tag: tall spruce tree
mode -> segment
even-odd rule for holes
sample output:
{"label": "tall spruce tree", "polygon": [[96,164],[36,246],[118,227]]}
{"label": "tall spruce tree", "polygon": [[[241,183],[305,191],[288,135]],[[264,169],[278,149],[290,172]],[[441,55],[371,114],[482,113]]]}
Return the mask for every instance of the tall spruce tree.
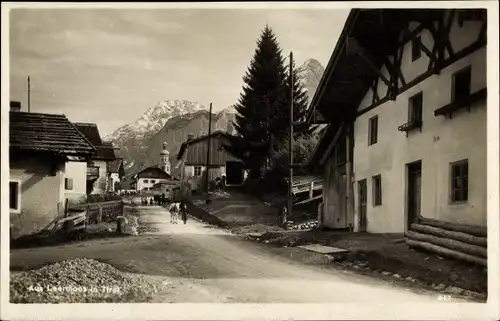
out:
{"label": "tall spruce tree", "polygon": [[239,136],[231,140],[229,148],[238,156],[244,160],[245,166],[249,171],[250,177],[255,178],[260,176],[262,168],[266,165],[275,136],[280,134],[270,127],[274,123],[276,112],[283,109],[282,105],[287,100],[283,98],[284,86],[287,77],[281,50],[272,29],[266,26],[261,35],[253,58],[244,78],[244,86],[238,102],[235,106],[237,113],[234,124]]}

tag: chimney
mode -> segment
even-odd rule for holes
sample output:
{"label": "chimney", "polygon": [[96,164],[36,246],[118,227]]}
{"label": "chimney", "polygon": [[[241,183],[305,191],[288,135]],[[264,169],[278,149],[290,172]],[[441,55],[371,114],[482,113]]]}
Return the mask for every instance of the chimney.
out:
{"label": "chimney", "polygon": [[20,112],[21,110],[21,102],[17,101],[10,101],[10,111],[13,112]]}
{"label": "chimney", "polygon": [[187,142],[188,141],[190,141],[194,139],[194,137],[195,139],[194,134],[188,134]]}

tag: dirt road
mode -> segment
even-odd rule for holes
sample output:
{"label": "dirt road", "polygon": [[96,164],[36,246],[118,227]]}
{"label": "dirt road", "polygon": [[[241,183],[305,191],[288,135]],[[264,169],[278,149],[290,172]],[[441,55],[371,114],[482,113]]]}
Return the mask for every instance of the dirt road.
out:
{"label": "dirt road", "polygon": [[269,249],[218,229],[208,227],[203,223],[190,219],[186,226],[180,221],[176,224],[170,224],[170,214],[160,206],[138,207],[141,223],[157,230],[143,236],[84,242],[72,245],[11,251],[11,269],[29,268],[52,262],[81,257],[93,258],[113,265],[125,271],[143,273],[166,279],[169,283],[168,290],[158,294],[153,302],[279,302],[290,303],[294,302],[315,303],[340,302],[434,302],[438,299],[435,293],[418,293],[409,288],[397,288],[390,284],[359,275],[302,264],[284,257],[274,255]]}

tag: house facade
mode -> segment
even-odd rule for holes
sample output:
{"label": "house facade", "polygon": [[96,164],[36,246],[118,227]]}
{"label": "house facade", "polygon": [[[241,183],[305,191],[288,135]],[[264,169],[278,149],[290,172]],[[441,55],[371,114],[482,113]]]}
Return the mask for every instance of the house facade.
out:
{"label": "house facade", "polygon": [[118,158],[116,159],[107,163],[108,167],[107,173],[108,175],[108,191],[114,193],[112,192],[117,192],[117,188],[118,186],[125,174],[123,164],[123,160],[122,158]]}
{"label": "house facade", "polygon": [[152,189],[156,184],[169,181],[171,180],[171,176],[160,168],[156,167],[149,167],[142,170],[135,175],[132,186],[138,191],[148,191]]}
{"label": "house facade", "polygon": [[429,11],[394,9],[371,10],[352,10],[311,106],[310,122],[329,124],[312,160],[316,164],[322,165],[324,176],[324,200],[323,220],[325,227],[342,228],[379,233],[407,233],[414,224],[426,221],[482,228],[486,226],[486,10],[437,10]]}
{"label": "house facade", "polygon": [[[111,187],[110,178],[109,167],[108,163],[115,161],[116,159],[113,146],[111,142],[103,142],[100,135],[97,125],[92,123],[74,123],[74,125],[78,130],[96,149],[96,154],[87,160],[87,164],[85,170],[81,164],[76,164],[72,163],[68,164],[68,170],[66,174],[68,180],[72,180],[74,182],[80,179],[80,177],[85,176],[86,182],[85,195],[96,194],[105,194],[109,192]],[[68,196],[81,197],[81,191],[75,192],[71,190],[67,191]]]}
{"label": "house facade", "polygon": [[10,170],[9,181],[11,239],[16,239],[24,236],[28,236],[52,229],[57,220],[64,215],[64,209],[66,194],[66,168],[69,158],[84,160],[95,153],[95,149],[78,131],[65,116],[39,113],[10,112],[9,127],[10,131],[9,138],[9,166]]}
{"label": "house facade", "polygon": [[226,176],[226,186],[238,186],[242,184],[246,176],[242,161],[235,157],[222,147],[229,143],[229,134],[222,131],[215,131],[210,136],[206,135],[195,138],[191,136],[181,146],[177,158],[181,167],[181,180],[183,187],[189,188],[193,192],[201,189],[204,183],[203,180],[207,171],[207,152],[208,142],[210,139],[210,155],[208,176],[209,181]]}

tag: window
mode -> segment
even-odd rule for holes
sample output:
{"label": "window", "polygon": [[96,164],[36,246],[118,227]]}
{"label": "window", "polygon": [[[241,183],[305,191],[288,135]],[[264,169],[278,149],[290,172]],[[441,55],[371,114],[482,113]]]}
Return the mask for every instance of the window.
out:
{"label": "window", "polygon": [[369,145],[373,145],[373,144],[377,143],[378,137],[378,116],[375,116],[369,119]]}
{"label": "window", "polygon": [[145,179],[144,182],[145,183],[149,183],[149,180]]}
{"label": "window", "polygon": [[21,202],[20,193],[21,195],[20,187],[21,185],[19,181],[10,181],[9,184],[9,192],[10,210],[15,212],[19,212],[20,210],[20,200]]}
{"label": "window", "polygon": [[419,36],[415,38],[414,38],[411,43],[412,47],[412,61],[415,61],[421,57],[421,53],[420,36]]}
{"label": "window", "polygon": [[382,205],[382,192],[381,175],[377,175],[372,177],[373,191],[373,206],[378,206]]}
{"label": "window", "polygon": [[454,74],[453,77],[452,98],[452,102],[460,101],[469,97],[471,88],[471,67],[469,66]]}
{"label": "window", "polygon": [[423,108],[423,93],[421,92],[411,97],[409,101],[409,119],[410,123],[415,124],[421,124],[422,122]]}
{"label": "window", "polygon": [[194,176],[200,176],[201,174],[201,167],[199,166],[195,166],[194,169]]}
{"label": "window", "polygon": [[65,178],[65,190],[73,190],[73,179],[71,178]]}
{"label": "window", "polygon": [[150,183],[153,184],[157,181],[155,180],[151,180]]}
{"label": "window", "polygon": [[468,199],[468,160],[462,160],[451,164],[451,200],[454,204],[454,202],[466,202]]}

